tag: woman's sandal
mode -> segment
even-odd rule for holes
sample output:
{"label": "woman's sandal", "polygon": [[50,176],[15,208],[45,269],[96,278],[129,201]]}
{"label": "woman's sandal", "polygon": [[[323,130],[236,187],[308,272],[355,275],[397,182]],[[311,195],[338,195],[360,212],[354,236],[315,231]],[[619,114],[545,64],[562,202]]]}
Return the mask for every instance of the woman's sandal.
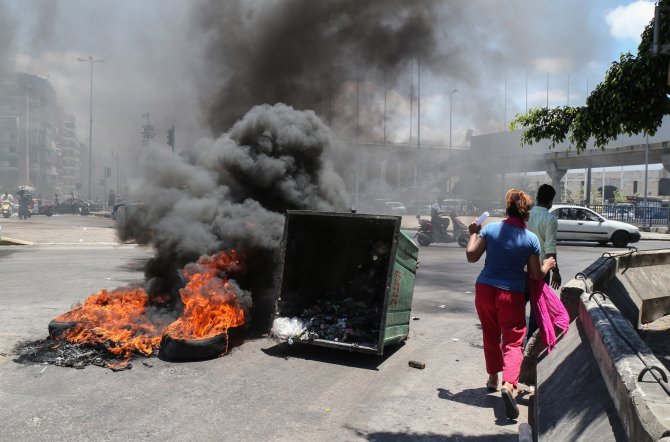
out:
{"label": "woman's sandal", "polygon": [[501,394],[505,407],[505,412],[506,416],[510,419],[517,419],[519,415],[519,410],[515,399],[512,392],[507,388],[501,388]]}

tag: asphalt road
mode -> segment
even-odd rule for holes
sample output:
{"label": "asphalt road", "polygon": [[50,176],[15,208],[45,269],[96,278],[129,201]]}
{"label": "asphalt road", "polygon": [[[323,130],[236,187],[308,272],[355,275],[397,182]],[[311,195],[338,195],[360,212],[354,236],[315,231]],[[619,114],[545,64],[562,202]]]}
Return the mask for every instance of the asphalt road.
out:
{"label": "asphalt road", "polygon": [[[223,357],[211,361],[176,364],[153,359],[135,359],[133,369],[116,373],[93,365],[81,370],[40,365],[15,364],[12,350],[18,342],[46,337],[48,321],[91,293],[142,279],[142,266],[152,251],[135,245],[64,245],[0,246],[0,353],[0,440],[142,440],[345,441],[359,440],[392,441],[443,440],[468,441],[517,441],[518,424],[526,420],[527,408],[522,404],[518,422],[507,420],[498,394],[487,394],[480,330],[474,307],[474,281],[483,263],[466,264],[464,251],[455,244],[437,245],[420,249],[420,265],[414,293],[413,314],[409,340],[401,346],[387,349],[383,358],[318,348],[279,345],[266,338],[250,340]],[[612,247],[560,244],[559,261],[565,281]],[[662,248],[667,242],[644,241],[636,245],[642,249]],[[424,361],[427,367],[420,371],[407,365],[410,359]]]}

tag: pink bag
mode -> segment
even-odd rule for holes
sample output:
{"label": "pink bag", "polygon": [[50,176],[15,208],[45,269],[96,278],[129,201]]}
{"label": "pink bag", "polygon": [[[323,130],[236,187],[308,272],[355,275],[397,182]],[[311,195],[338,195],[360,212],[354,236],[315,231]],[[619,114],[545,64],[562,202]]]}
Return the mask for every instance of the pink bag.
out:
{"label": "pink bag", "polygon": [[547,345],[547,352],[550,352],[556,344],[556,335],[554,327],[558,327],[565,332],[568,329],[570,320],[567,311],[560,300],[551,287],[542,280],[536,281],[529,277],[528,281],[533,309],[536,321],[542,337]]}

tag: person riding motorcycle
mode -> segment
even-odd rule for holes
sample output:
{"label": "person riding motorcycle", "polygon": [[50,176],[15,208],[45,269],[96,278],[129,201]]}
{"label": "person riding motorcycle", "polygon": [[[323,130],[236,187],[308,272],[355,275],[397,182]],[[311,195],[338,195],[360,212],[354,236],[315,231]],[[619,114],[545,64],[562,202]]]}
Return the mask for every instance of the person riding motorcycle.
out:
{"label": "person riding motorcycle", "polygon": [[435,203],[431,207],[431,222],[436,230],[443,234],[447,235],[447,229],[451,220],[447,217],[443,217],[443,215],[448,215],[448,212],[441,210],[439,203],[440,199],[437,199]]}
{"label": "person riding motorcycle", "polygon": [[13,197],[12,195],[5,192],[0,199],[0,203],[2,215],[3,217],[8,218],[12,215],[13,210],[12,209]]}

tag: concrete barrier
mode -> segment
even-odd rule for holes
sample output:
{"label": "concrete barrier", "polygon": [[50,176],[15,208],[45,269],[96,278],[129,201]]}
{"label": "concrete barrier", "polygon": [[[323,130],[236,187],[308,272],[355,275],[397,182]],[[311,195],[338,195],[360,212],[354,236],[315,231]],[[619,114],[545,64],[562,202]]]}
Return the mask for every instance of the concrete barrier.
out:
{"label": "concrete barrier", "polygon": [[[636,268],[649,270],[653,266],[664,267],[644,274],[665,274],[670,263],[670,250],[643,252],[626,252],[604,255],[565,285],[561,292],[561,298],[574,322],[574,327],[559,344],[554,354],[539,363],[536,395],[535,430],[538,439],[555,440],[573,440],[573,428],[560,428],[571,424],[559,414],[551,414],[552,407],[559,411],[569,389],[582,389],[580,398],[585,406],[574,420],[583,424],[586,415],[591,423],[580,429],[586,432],[596,429],[609,434],[606,439],[618,440],[619,422],[629,441],[670,441],[670,387],[662,379],[668,371],[640,337],[627,318],[607,295],[608,290],[615,288],[619,296],[624,293],[620,288],[622,276]],[[636,291],[653,294],[659,290],[656,280],[635,278]],[[592,399],[603,395],[596,385],[604,382],[608,397],[599,399],[596,406]],[[655,302],[656,313],[664,311],[663,303]],[[584,342],[588,342],[590,356],[584,354]],[[616,417],[607,411],[611,403],[616,411]],[[603,417],[607,417],[609,425],[603,425]],[[588,436],[584,432],[579,438]],[[596,364],[591,363],[591,355]],[[581,364],[574,365],[577,359]]]}

